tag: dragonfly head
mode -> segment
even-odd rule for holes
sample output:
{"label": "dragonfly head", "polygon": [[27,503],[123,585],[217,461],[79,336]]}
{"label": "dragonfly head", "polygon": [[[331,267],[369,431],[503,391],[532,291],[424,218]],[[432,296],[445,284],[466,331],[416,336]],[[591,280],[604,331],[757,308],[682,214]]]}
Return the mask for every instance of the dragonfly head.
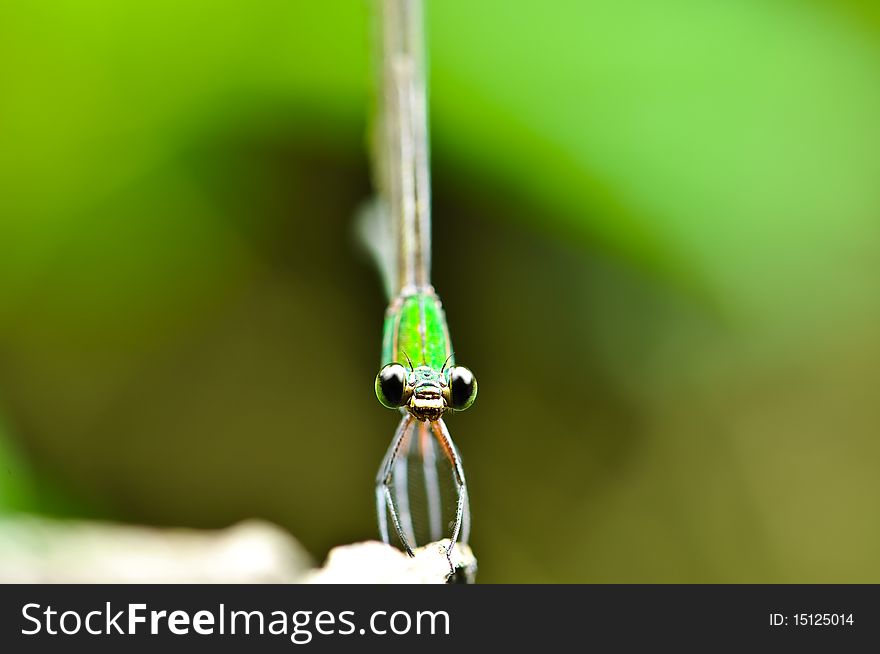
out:
{"label": "dragonfly head", "polygon": [[442,372],[438,372],[428,366],[419,366],[411,371],[409,376],[412,392],[406,409],[415,417],[420,420],[436,420],[440,418],[447,407],[443,392],[446,382]]}
{"label": "dragonfly head", "polygon": [[437,420],[449,409],[460,411],[469,408],[476,398],[477,390],[477,382],[470,370],[462,366],[456,366],[438,371],[429,366],[423,365],[409,369],[398,363],[391,363],[382,368],[376,378],[376,393],[380,403],[389,408],[404,408],[418,420]]}

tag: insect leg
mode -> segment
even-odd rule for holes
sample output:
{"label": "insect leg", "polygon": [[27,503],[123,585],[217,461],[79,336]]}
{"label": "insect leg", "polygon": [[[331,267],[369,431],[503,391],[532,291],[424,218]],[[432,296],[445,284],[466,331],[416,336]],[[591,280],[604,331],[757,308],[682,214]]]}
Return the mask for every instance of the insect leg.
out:
{"label": "insect leg", "polygon": [[390,514],[397,534],[405,550],[409,555],[413,556],[412,548],[402,528],[397,506],[392,496],[390,486],[395,464],[403,441],[414,419],[411,415],[407,414],[401,420],[391,444],[380,467],[376,482],[376,499],[380,533],[385,543],[390,543],[386,512]]}
{"label": "insect leg", "polygon": [[458,495],[456,509],[456,515],[449,547],[447,549],[447,558],[452,573],[456,572],[451,557],[452,552],[461,532],[463,523],[467,523],[469,531],[469,516],[464,518],[465,508],[469,506],[466,484],[463,469],[460,458],[443,420],[439,419],[431,423],[432,429],[443,452],[452,465]]}

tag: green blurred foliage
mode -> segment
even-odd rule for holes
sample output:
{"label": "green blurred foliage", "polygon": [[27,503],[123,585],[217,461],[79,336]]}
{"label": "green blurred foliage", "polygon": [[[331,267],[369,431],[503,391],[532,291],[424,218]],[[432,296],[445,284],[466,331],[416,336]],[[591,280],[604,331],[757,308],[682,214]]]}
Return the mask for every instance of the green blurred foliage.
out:
{"label": "green blurred foliage", "polygon": [[31,474],[20,452],[15,449],[4,428],[0,430],[0,512],[4,513],[34,510],[38,508],[33,501],[34,493],[32,486]]}
{"label": "green blurred foliage", "polygon": [[[877,582],[880,578],[880,438],[880,341],[880,19],[870,3],[809,1],[554,3],[436,0],[428,5],[435,217],[435,283],[445,302],[458,356],[481,379],[478,404],[449,425],[464,455],[475,515],[473,541],[484,581]],[[350,0],[246,3],[2,0],[0,17],[0,408],[9,421],[0,449],[0,507],[112,517],[149,523],[218,526],[247,516],[264,516],[289,528],[317,555],[339,542],[375,536],[371,483],[396,421],[372,397],[384,300],[378,279],[352,239],[352,215],[369,193],[365,130],[370,88],[368,5]],[[49,500],[49,486],[66,488],[64,501]]]}

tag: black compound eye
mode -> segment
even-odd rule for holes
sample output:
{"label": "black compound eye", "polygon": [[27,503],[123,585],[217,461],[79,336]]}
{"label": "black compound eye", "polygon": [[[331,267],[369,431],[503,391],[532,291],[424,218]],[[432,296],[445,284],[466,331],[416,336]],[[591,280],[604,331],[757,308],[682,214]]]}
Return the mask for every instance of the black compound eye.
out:
{"label": "black compound eye", "polygon": [[405,394],[406,390],[407,370],[400,364],[394,362],[383,367],[378,374],[375,383],[375,389],[377,397],[381,404],[388,408],[397,408],[403,406],[406,401]]}
{"label": "black compound eye", "polygon": [[476,399],[477,393],[477,382],[472,372],[468,369],[462,366],[453,366],[449,372],[449,390],[451,408],[460,411],[464,410],[470,407]]}

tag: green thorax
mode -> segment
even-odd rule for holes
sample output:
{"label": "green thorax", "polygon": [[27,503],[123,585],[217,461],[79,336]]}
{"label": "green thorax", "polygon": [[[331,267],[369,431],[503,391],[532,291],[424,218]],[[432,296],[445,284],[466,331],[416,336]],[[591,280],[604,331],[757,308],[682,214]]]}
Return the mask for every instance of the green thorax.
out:
{"label": "green thorax", "polygon": [[411,294],[400,296],[393,300],[386,311],[383,334],[382,364],[396,362],[407,365],[407,355],[415,367],[425,365],[439,372],[449,357],[447,367],[454,365],[454,358],[449,358],[453,354],[444,312],[439,297],[431,290],[422,290]]}

